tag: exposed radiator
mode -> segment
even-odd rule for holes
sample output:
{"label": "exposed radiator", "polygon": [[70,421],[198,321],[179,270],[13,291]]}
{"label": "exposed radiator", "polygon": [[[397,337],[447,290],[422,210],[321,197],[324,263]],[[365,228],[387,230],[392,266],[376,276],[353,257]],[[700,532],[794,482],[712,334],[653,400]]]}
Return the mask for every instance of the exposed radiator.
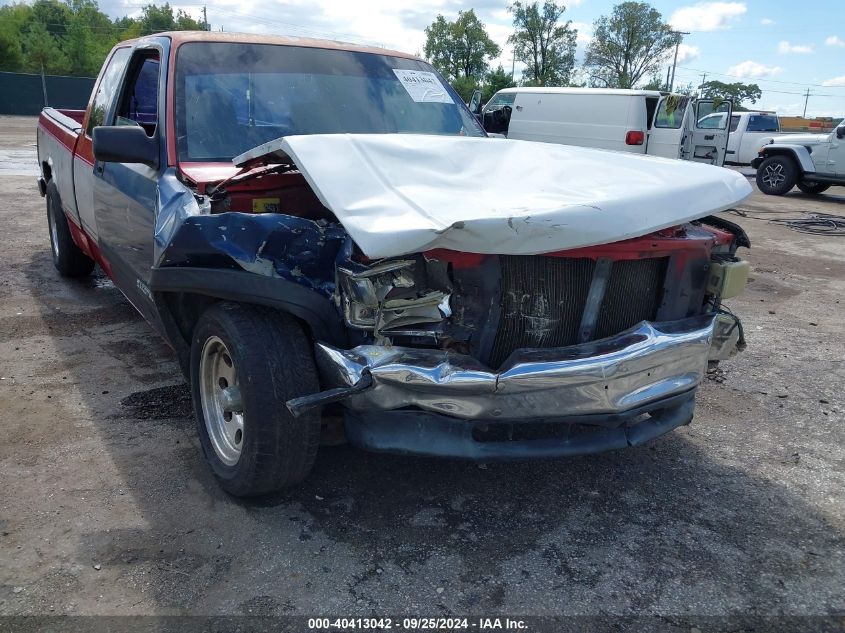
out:
{"label": "exposed radiator", "polygon": [[[501,256],[501,312],[489,362],[491,367],[498,367],[514,350],[522,348],[547,348],[571,345],[578,342],[578,332],[593,277],[595,261],[587,258],[565,258],[534,256]],[[643,320],[653,320],[660,305],[668,258],[649,258],[633,260],[620,260],[613,263],[599,312],[593,339],[603,338],[620,332]]]}

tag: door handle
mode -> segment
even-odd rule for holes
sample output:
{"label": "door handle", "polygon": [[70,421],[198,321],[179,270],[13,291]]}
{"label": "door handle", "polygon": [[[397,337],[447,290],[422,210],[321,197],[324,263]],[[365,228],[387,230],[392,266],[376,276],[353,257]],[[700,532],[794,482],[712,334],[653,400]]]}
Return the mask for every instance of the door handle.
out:
{"label": "door handle", "polygon": [[714,140],[715,136],[716,135],[705,135],[704,138],[704,140]]}

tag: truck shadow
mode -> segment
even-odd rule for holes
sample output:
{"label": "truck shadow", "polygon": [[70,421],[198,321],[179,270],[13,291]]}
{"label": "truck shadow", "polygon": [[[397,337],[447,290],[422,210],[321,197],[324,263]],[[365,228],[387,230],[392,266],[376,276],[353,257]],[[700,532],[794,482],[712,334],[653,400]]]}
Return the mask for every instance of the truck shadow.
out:
{"label": "truck shadow", "polygon": [[[478,465],[460,462],[368,454],[346,446],[321,448],[312,476],[297,490],[249,503],[230,498],[218,488],[205,465],[196,440],[188,391],[171,353],[103,276],[71,285],[59,279],[45,253],[31,258],[22,271],[43,316],[37,334],[50,337],[64,372],[80,389],[82,409],[89,417],[120,480],[107,490],[94,491],[91,503],[109,507],[119,492],[130,494],[142,527],[127,528],[124,521],[80,534],[76,560],[83,564],[100,561],[112,584],[141,599],[129,612],[312,614],[316,608],[342,613],[409,609],[414,604],[436,607],[431,613],[509,609],[514,612],[676,612],[723,604],[726,611],[782,612],[807,599],[790,593],[810,575],[819,591],[811,608],[819,608],[837,585],[837,564],[823,553],[843,549],[843,533],[794,490],[716,457],[718,446],[683,428],[642,448],[568,460]],[[70,411],[56,411],[57,420],[73,417]]]}

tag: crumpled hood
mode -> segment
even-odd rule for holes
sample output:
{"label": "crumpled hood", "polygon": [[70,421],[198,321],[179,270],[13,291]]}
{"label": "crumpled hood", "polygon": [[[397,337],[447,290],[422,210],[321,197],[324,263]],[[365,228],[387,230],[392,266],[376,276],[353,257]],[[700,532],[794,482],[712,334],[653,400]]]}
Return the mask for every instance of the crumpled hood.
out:
{"label": "crumpled hood", "polygon": [[731,170],[698,163],[560,145],[503,139],[387,134],[383,135],[308,135],[284,137],[270,144],[291,157],[323,204],[332,211],[367,257],[380,258],[440,248],[487,254],[539,254],[611,242],[638,236],[730,208],[752,193],[746,178]]}
{"label": "crumpled hood", "polygon": [[828,142],[829,134],[789,134],[787,135],[775,136],[772,139],[775,144],[811,145],[816,145]]}

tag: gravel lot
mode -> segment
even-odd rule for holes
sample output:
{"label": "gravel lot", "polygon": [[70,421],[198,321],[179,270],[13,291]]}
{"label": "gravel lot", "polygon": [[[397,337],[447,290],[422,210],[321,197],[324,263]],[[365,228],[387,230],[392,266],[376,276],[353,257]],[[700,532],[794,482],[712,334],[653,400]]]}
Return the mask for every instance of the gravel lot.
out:
{"label": "gravel lot", "polygon": [[171,614],[334,615],[553,614],[690,616],[740,614],[757,616],[843,614],[845,607],[845,238],[805,235],[765,221],[814,210],[845,215],[845,188],[814,199],[796,192],[781,199],[755,194],[740,210],[761,219],[737,218],[752,238],[753,279],[745,295],[729,305],[744,321],[749,348],[702,385],[695,422],[641,448],[569,460],[481,466],[464,463],[365,454],[347,446],[321,448],[313,476],[298,490],[258,503],[237,502],[219,490],[201,458],[187,389],[172,354],[102,273],[80,283],[61,280],[50,262],[44,203],[33,180],[35,119],[0,117],[0,236],[0,404],[3,438],[0,444],[0,614]]}

